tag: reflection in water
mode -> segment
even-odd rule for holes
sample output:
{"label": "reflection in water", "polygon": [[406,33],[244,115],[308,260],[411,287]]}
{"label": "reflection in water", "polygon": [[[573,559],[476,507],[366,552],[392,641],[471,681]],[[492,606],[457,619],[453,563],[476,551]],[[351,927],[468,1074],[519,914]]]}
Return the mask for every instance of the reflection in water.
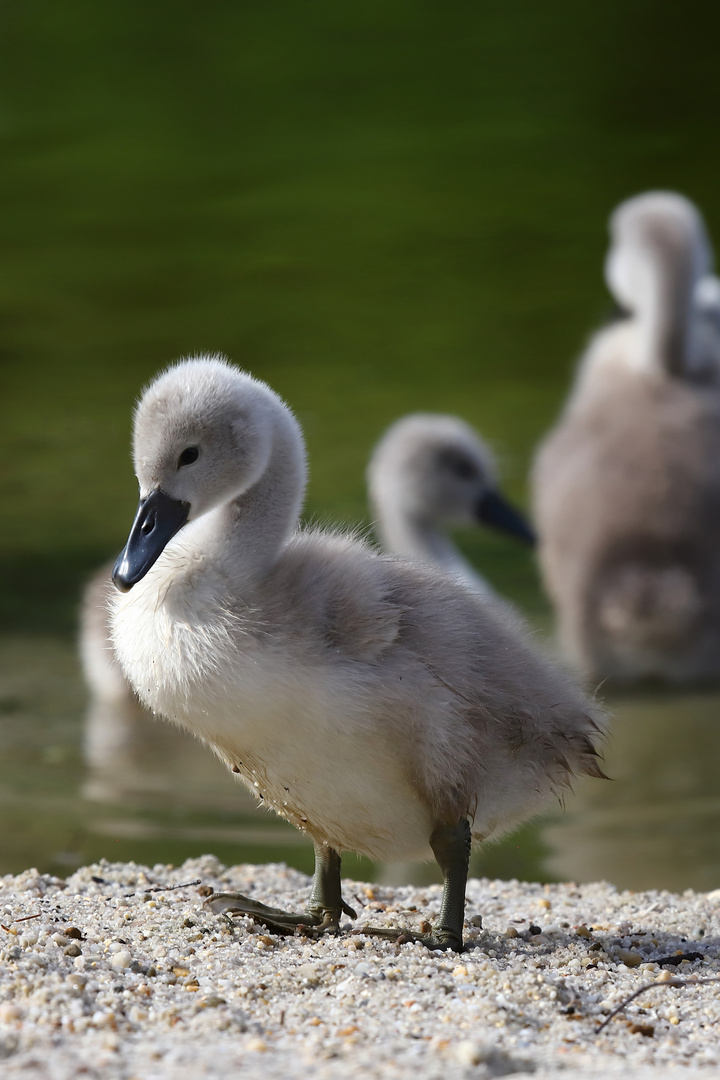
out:
{"label": "reflection in water", "polygon": [[207,748],[168,724],[156,720],[127,695],[112,701],[95,698],[89,702],[77,664],[75,642],[61,637],[0,638],[0,809],[4,826],[0,833],[0,873],[17,872],[30,866],[64,874],[69,866],[104,858],[171,863],[213,849],[224,862],[285,860],[302,869],[312,868],[312,850],[306,854],[295,829],[257,811],[249,795],[239,787]]}
{"label": "reflection in water", "polygon": [[115,701],[91,699],[86,716],[84,751],[87,770],[82,786],[83,796],[90,800],[112,803],[121,803],[131,800],[155,799],[166,793],[182,794],[194,800],[203,795],[208,799],[220,784],[227,785],[228,793],[238,800],[240,810],[249,810],[254,803],[239,787],[235,788],[227,771],[208,749],[180,730],[161,720],[156,719],[133,698],[129,697]]}

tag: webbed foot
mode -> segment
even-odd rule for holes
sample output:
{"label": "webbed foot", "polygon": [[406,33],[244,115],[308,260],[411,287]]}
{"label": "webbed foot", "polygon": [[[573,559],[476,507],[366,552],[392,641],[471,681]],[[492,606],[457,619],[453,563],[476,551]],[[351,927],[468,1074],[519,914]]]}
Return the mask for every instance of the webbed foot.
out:
{"label": "webbed foot", "polygon": [[464,947],[462,938],[448,928],[438,927],[426,933],[418,933],[410,930],[399,928],[364,926],[355,928],[351,931],[351,935],[366,935],[392,941],[398,944],[419,943],[432,950],[463,952]]}
{"label": "webbed foot", "polygon": [[327,933],[333,934],[338,932],[341,915],[346,914],[355,920],[357,913],[342,900],[340,874],[340,856],[334,849],[322,844],[315,844],[315,872],[311,897],[306,911],[301,913],[288,912],[265,904],[239,893],[218,893],[208,897],[203,906],[216,914],[247,915],[270,930],[282,935],[304,932],[311,936],[320,936]]}
{"label": "webbed foot", "polygon": [[270,930],[280,934],[292,934],[303,928],[311,932],[312,936],[319,936],[326,933],[338,933],[341,913],[345,913],[353,918],[357,918],[355,911],[342,901],[340,909],[326,907],[320,904],[311,902],[305,912],[299,913],[287,912],[281,909],[266,905],[240,893],[217,893],[205,900],[203,906],[216,914],[247,915]]}

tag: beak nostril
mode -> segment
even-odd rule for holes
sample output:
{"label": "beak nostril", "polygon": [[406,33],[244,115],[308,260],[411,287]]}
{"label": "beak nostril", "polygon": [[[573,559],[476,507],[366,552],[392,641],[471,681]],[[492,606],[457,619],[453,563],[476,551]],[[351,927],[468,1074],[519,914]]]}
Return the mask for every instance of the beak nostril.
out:
{"label": "beak nostril", "polygon": [[126,591],[140,581],[154,564],[170,540],[186,523],[189,512],[189,504],[172,498],[156,488],[146,498],[141,498],[125,549],[118,558],[113,571],[113,582],[122,591]]}

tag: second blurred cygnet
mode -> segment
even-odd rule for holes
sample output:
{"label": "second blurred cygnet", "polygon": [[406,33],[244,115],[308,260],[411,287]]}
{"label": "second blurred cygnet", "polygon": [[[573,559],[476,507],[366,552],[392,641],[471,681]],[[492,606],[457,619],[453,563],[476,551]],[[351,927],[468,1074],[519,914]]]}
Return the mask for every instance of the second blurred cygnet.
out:
{"label": "second blurred cygnet", "polygon": [[437,564],[458,575],[468,584],[489,597],[495,596],[491,587],[463,557],[445,530],[482,525],[502,530],[529,544],[534,544],[534,533],[525,518],[504,498],[498,487],[496,465],[491,451],[469,424],[453,416],[420,413],[407,416],[394,423],[383,436],[372,455],[367,474],[370,500],[380,538],[386,549],[397,554]]}

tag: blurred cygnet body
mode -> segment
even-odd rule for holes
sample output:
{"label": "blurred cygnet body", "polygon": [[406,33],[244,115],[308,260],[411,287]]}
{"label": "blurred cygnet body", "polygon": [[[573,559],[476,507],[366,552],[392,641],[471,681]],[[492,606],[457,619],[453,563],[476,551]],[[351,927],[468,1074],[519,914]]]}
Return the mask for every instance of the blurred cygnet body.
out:
{"label": "blurred cygnet body", "polygon": [[[116,657],[111,635],[110,609],[116,590],[112,582],[113,561],[100,567],[87,584],[83,592],[80,614],[79,647],[82,668],[89,693],[84,730],[84,759],[86,767],[82,785],[83,796],[94,801],[121,803],[131,799],[136,805],[166,800],[181,784],[184,804],[226,808],[231,801],[218,781],[222,779],[222,767],[212,754],[204,753],[199,756],[197,742],[189,734],[174,726],[158,722],[140,701],[125,676]],[[236,792],[231,804],[236,807],[243,802],[244,794]],[[241,807],[244,813],[253,807],[249,796]]]}
{"label": "blurred cygnet body", "polygon": [[83,672],[90,694],[90,698],[84,733],[84,755],[89,771],[84,790],[88,798],[111,798],[118,794],[120,778],[125,772],[129,761],[135,756],[138,740],[144,746],[150,721],[117,661],[111,639],[110,620],[110,600],[114,590],[111,577],[113,563],[104,565],[95,573],[83,592],[80,616],[79,650]]}
{"label": "blurred cygnet body", "polygon": [[720,308],[716,279],[711,276],[711,248],[701,216],[691,202],[677,194],[657,192],[630,199],[617,208],[610,220],[611,245],[605,269],[608,286],[629,316],[596,333],[583,356],[574,387],[558,424],[538,448],[533,474],[535,518],[539,537],[539,557],[546,588],[557,610],[561,642],[569,656],[594,677],[627,681],[653,677],[676,683],[720,677]]}
{"label": "blurred cygnet body", "polygon": [[[337,930],[342,912],[354,914],[340,896],[340,852],[351,849],[375,859],[436,858],[444,874],[444,892],[438,924],[420,939],[433,948],[462,948],[463,909],[471,836],[484,840],[513,828],[581,773],[600,775],[595,747],[604,718],[570,678],[539,656],[518,626],[438,567],[380,554],[350,535],[297,528],[307,475],[302,434],[292,413],[270,388],[216,357],[200,357],[169,368],[146,389],[135,415],[134,454],[141,502],[126,546],[115,566],[114,642],[123,670],[146,705],[204,739],[256,796],[314,840],[316,869],[311,901],[305,913],[286,913],[239,894],[219,894],[206,901],[213,912],[242,912],[283,931],[302,923],[320,931]],[[397,939],[401,930],[374,930]]]}
{"label": "blurred cygnet body", "polygon": [[388,551],[413,559],[421,559],[441,566],[486,597],[495,599],[496,595],[490,585],[467,561],[447,534],[447,529],[474,527],[480,524],[506,532],[530,544],[534,544],[534,534],[526,520],[504,497],[498,488],[496,463],[490,449],[467,423],[454,416],[419,413],[400,418],[387,430],[375,448],[367,470],[369,497],[379,538]]}
{"label": "blurred cygnet body", "polygon": [[130,695],[137,700],[116,658],[111,639],[110,616],[110,604],[114,591],[111,575],[114,563],[110,562],[102,566],[95,572],[83,591],[80,615],[79,649],[82,667],[87,685],[94,697],[109,701],[121,700]]}

